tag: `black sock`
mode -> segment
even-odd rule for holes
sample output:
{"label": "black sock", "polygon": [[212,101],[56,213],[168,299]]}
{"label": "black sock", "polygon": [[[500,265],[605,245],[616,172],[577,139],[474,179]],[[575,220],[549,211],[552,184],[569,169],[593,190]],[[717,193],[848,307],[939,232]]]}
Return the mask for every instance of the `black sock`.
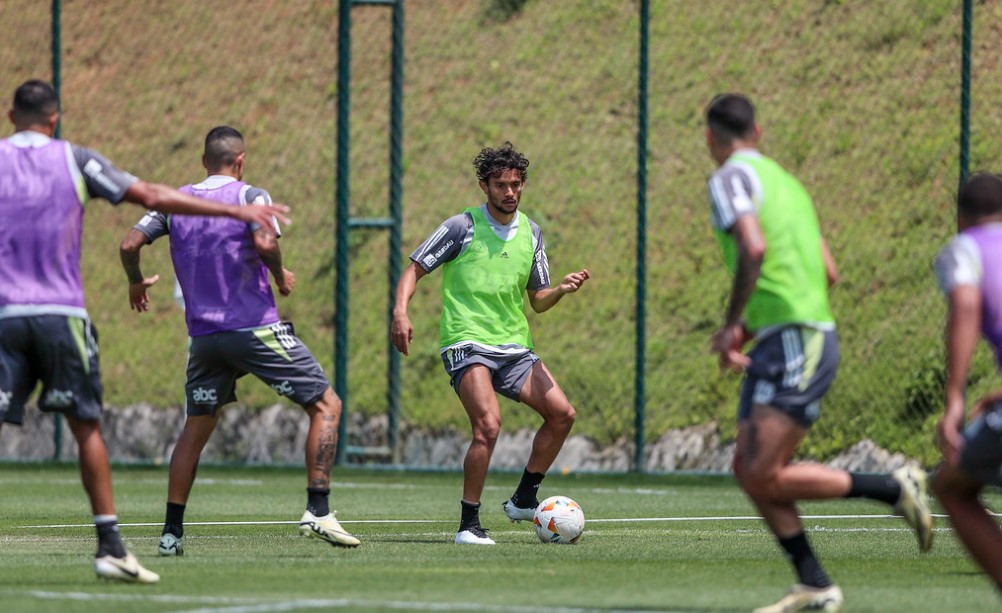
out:
{"label": "black sock", "polygon": [[461,499],[461,521],[459,531],[461,532],[473,526],[479,526],[480,524],[479,515],[480,503],[471,503]]}
{"label": "black sock", "polygon": [[786,552],[788,559],[794,567],[800,583],[811,587],[822,588],[830,586],[831,582],[813,552],[804,533],[802,532],[792,537],[777,539]]}
{"label": "black sock", "polygon": [[890,505],[895,505],[902,494],[900,484],[889,474],[869,474],[849,473],[851,480],[851,487],[845,498],[866,498],[884,502]]}
{"label": "black sock", "polygon": [[110,555],[117,558],[124,558],[126,555],[126,550],[121,538],[116,519],[104,521],[95,521],[98,541],[98,546],[97,557],[102,557],[106,555]]}
{"label": "black sock", "polygon": [[545,473],[533,473],[525,469],[522,476],[519,484],[515,492],[511,498],[512,502],[519,508],[526,508],[538,506],[538,502],[537,493],[541,483],[545,476]]}
{"label": "black sock", "polygon": [[320,517],[326,516],[330,513],[329,508],[329,502],[328,498],[330,492],[329,488],[307,488],[308,496],[307,510],[315,516]]}
{"label": "black sock", "polygon": [[162,534],[167,534],[169,533],[178,538],[183,537],[183,530],[184,514],[186,505],[182,504],[167,502],[166,506],[165,525]]}

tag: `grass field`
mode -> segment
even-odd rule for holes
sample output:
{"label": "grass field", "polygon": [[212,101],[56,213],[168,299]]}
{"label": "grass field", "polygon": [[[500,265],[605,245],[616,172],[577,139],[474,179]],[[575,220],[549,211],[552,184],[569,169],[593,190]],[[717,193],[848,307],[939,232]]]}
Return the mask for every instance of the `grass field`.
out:
{"label": "grass field", "polygon": [[[588,518],[584,539],[576,546],[542,545],[529,527],[508,523],[499,506],[518,480],[515,474],[491,474],[484,498],[483,522],[498,543],[496,547],[457,546],[451,542],[457,522],[461,475],[338,470],[333,479],[332,503],[344,525],[364,541],[357,550],[338,550],[298,536],[294,525],[305,502],[303,475],[295,469],[208,468],[202,469],[187,511],[186,556],[168,559],[155,557],[167,479],[164,468],[118,468],[113,475],[125,540],[147,566],[163,575],[158,586],[122,585],[97,581],[89,568],[94,542],[93,527],[45,527],[90,522],[75,466],[2,465],[0,471],[3,511],[0,529],[0,610],[13,611],[159,611],[252,612],[316,610],[531,611],[635,610],[656,611],[745,611],[777,599],[792,582],[792,574],[773,541],[730,478],[683,476],[552,476],[543,484],[543,495],[566,494],[581,502]],[[986,579],[970,563],[942,519],[931,554],[918,555],[912,532],[876,504],[845,502],[803,505],[804,515],[836,516],[806,520],[815,548],[846,595],[845,611],[997,611],[1000,602]]]}

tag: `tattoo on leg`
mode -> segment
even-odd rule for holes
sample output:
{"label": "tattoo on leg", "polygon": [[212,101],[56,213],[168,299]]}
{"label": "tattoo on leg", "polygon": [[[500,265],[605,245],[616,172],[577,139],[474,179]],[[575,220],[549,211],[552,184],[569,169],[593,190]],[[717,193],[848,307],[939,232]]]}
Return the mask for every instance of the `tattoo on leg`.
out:
{"label": "tattoo on leg", "polygon": [[322,422],[319,433],[317,454],[313,463],[313,471],[321,474],[310,479],[310,487],[324,488],[328,486],[330,471],[334,461],[337,445],[337,417],[326,415],[321,417]]}

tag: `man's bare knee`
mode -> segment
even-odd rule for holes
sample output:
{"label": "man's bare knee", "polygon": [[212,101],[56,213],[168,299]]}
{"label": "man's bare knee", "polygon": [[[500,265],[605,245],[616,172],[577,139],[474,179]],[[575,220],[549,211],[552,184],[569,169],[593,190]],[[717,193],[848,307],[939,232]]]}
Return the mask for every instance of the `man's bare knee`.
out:
{"label": "man's bare knee", "polygon": [[500,422],[496,420],[489,420],[485,419],[479,421],[473,425],[472,432],[473,441],[478,444],[486,445],[492,449],[496,442],[500,432]]}
{"label": "man's bare knee", "polygon": [[307,411],[314,411],[324,416],[330,417],[339,418],[341,413],[342,404],[338,396],[334,394],[331,388],[328,388],[326,392],[313,404],[306,407]]}
{"label": "man's bare knee", "polygon": [[757,499],[772,501],[778,500],[781,496],[781,488],[779,471],[770,467],[745,466],[740,469],[741,475],[739,481],[748,495]]}
{"label": "man's bare knee", "polygon": [[67,423],[78,444],[82,444],[91,436],[95,434],[100,437],[101,429],[99,420],[85,420],[81,419],[67,418]]}
{"label": "man's bare knee", "polygon": [[568,402],[561,406],[555,411],[551,413],[550,419],[546,420],[553,426],[562,429],[570,430],[576,419],[576,412],[572,405]]}

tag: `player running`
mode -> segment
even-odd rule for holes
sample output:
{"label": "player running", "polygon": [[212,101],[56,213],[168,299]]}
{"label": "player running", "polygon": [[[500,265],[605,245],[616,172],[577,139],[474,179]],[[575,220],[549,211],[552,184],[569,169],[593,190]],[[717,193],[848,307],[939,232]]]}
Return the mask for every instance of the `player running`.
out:
{"label": "player running", "polygon": [[[812,199],[798,180],[756,149],[761,133],[751,102],[742,95],[728,94],[715,97],[706,109],[706,141],[711,155],[720,167],[709,180],[713,226],[734,279],[723,324],[711,338],[711,351],[718,354],[721,367],[745,371],[738,412],[739,428],[733,468],[739,484],[758,509],[794,567],[799,582],[777,604],[756,610],[760,613],[776,613],[809,609],[839,610],[844,599],[841,592],[824,571],[809,544],[797,512],[796,501],[860,496],[890,504],[916,531],[921,552],[931,547],[932,519],[927,502],[925,473],[917,468],[904,467],[889,475],[855,474],[811,463],[791,463],[796,448],[820,413],[821,401],[835,377],[839,359],[838,342],[828,300],[828,288],[838,279],[834,260],[821,234]],[[742,345],[753,338],[756,344],[747,356],[740,352]]]}
{"label": "player running", "polygon": [[[292,293],[296,276],[283,266],[278,227],[274,222],[247,224],[208,218],[182,218],[153,213],[142,218],[121,244],[121,259],[129,280],[130,307],[140,312],[148,310],[148,290],[160,276],[144,277],[140,268],[140,248],[168,234],[173,264],[184,297],[186,319],[190,340],[186,390],[186,423],[171,457],[165,523],[158,550],[163,557],[184,554],[184,513],[201,454],[221,415],[219,408],[236,400],[235,380],[250,372],[281,394],[304,407],[310,419],[305,451],[308,480],[307,508],[300,521],[300,532],[339,547],[356,547],[360,541],[345,531],[329,508],[329,477],[336,450],[341,405],[316,359],[294,333],[292,323],[280,321],[268,277],[269,271],[283,297]],[[181,187],[181,191],[211,200],[237,211],[272,202],[267,191],[242,182],[246,149],[242,135],[230,126],[219,126],[207,134],[202,162],[209,175],[200,183]]]}
{"label": "player running", "polygon": [[524,293],[535,312],[547,311],[566,294],[576,292],[589,277],[587,269],[568,274],[557,287],[550,288],[549,270],[540,228],[518,209],[527,174],[528,160],[507,141],[501,148],[484,148],[473,162],[486,202],[449,218],[410,255],[411,262],[398,283],[391,333],[393,345],[407,356],[414,331],[406,311],[420,279],[440,266],[443,270],[440,346],[444,367],[470,419],[473,437],[464,461],[464,483],[460,525],[454,541],[460,544],[494,545],[479,519],[480,501],[490,460],[500,429],[501,413],[495,392],[528,405],[543,418],[518,487],[510,499],[503,503],[503,511],[513,521],[532,521],[540,483],[559,452],[573,424],[576,412],[561,389],[535,353],[524,309]]}
{"label": "player running", "polygon": [[958,217],[960,232],[939,254],[935,263],[940,285],[949,302],[945,328],[947,373],[945,413],[939,425],[939,442],[945,460],[934,476],[933,489],[951,519],[957,535],[975,560],[1002,591],[1002,531],[978,498],[985,485],[1002,486],[1002,389],[975,403],[970,424],[964,430],[966,386],[971,362],[980,334],[995,352],[997,363],[1002,369],[1002,267],[1002,235],[1002,178],[992,174],[978,174],[968,180],[958,196]]}

